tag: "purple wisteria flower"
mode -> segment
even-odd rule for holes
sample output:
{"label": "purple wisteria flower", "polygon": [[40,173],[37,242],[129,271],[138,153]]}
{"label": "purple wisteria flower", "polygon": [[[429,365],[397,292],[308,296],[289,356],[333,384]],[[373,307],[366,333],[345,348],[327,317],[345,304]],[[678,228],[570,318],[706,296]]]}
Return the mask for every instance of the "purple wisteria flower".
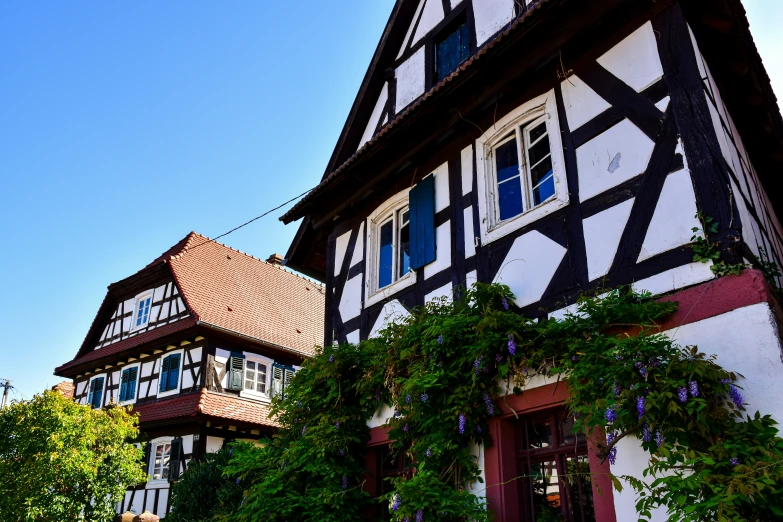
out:
{"label": "purple wisteria flower", "polygon": [[307,426],[305,425],[302,430],[301,434],[304,435],[305,435],[305,434],[307,430]]}
{"label": "purple wisteria flower", "polygon": [[697,381],[690,381],[689,384],[689,390],[692,397],[697,397],[699,394],[699,389]]}
{"label": "purple wisteria flower", "polygon": [[[612,446],[607,456],[610,464],[614,465],[616,462],[617,450],[616,446]],[[613,443],[617,436],[616,432],[609,432],[606,437],[607,445],[609,445]]]}
{"label": "purple wisteria flower", "polygon": [[380,402],[381,398],[381,394],[379,389],[376,389],[375,396],[376,402]]}
{"label": "purple wisteria flower", "polygon": [[642,437],[644,442],[651,442],[653,438],[653,436],[652,432],[650,428],[647,424],[644,424],[642,428]]}
{"label": "purple wisteria flower", "polygon": [[395,496],[391,507],[393,511],[398,511],[401,505],[401,498],[399,494],[395,495]]}
{"label": "purple wisteria flower", "polygon": [[240,485],[241,480],[239,479],[241,478],[237,478],[235,482],[236,482],[236,485]]}
{"label": "purple wisteria flower", "polygon": [[680,402],[683,403],[687,402],[688,398],[688,389],[685,387],[679,387],[678,390],[678,394]]}
{"label": "purple wisteria flower", "polygon": [[734,466],[737,466],[739,463],[739,459],[735,457],[730,459],[730,463]]}
{"label": "purple wisteria flower", "polygon": [[348,488],[348,480],[347,476],[343,476],[342,479],[342,489],[344,490]]}
{"label": "purple wisteria flower", "polygon": [[337,452],[339,452],[340,456],[345,456],[346,452],[344,449],[341,449]]}
{"label": "purple wisteria flower", "polygon": [[665,439],[660,430],[659,429],[656,433],[655,437],[656,443],[658,448],[660,448],[665,441]]}
{"label": "purple wisteria flower", "polygon": [[426,403],[428,399],[428,395],[426,393],[422,393],[420,397],[421,401],[424,403]]}
{"label": "purple wisteria flower", "polygon": [[336,429],[340,429],[341,424],[340,423],[338,420],[335,424]]}
{"label": "purple wisteria flower", "polygon": [[733,385],[730,385],[730,397],[735,406],[739,408],[743,407],[743,399],[740,393],[738,388]]}
{"label": "purple wisteria flower", "polygon": [[444,343],[444,339],[442,335],[439,335],[437,339],[437,342],[442,345]]}
{"label": "purple wisteria flower", "polygon": [[405,424],[403,428],[404,432],[406,432],[406,433],[410,431],[410,428],[408,424]]}
{"label": "purple wisteria flower", "polygon": [[476,432],[480,434],[482,433],[482,429],[480,425],[476,427]]}
{"label": "purple wisteria flower", "polygon": [[407,404],[411,403],[411,401],[412,399],[410,394],[408,394],[407,396],[406,394],[406,400],[405,398]]}
{"label": "purple wisteria flower", "polygon": [[425,456],[428,458],[432,456],[432,453],[431,448],[428,448],[425,453]]}
{"label": "purple wisteria flower", "polygon": [[423,522],[423,510],[419,509],[416,514],[416,522]]}
{"label": "purple wisteria flower", "polygon": [[495,359],[498,363],[502,362],[503,358],[501,354],[496,354]]}
{"label": "purple wisteria flower", "polygon": [[510,355],[514,356],[517,348],[516,343],[515,343],[513,334],[510,334],[508,338],[508,348]]}
{"label": "purple wisteria flower", "polygon": [[506,298],[507,297],[503,297],[501,302],[504,309],[504,310],[508,311],[509,309],[509,304]]}
{"label": "purple wisteria flower", "polygon": [[607,409],[605,413],[605,417],[608,423],[612,424],[613,423],[617,420],[618,416],[618,414],[616,410],[616,406],[614,406]]}
{"label": "purple wisteria flower", "polygon": [[334,362],[334,356],[332,353],[329,358],[329,362],[332,363]]}
{"label": "purple wisteria flower", "polygon": [[460,414],[459,417],[459,432],[460,434],[464,434],[466,426],[467,420],[466,416],[464,414]]}
{"label": "purple wisteria flower", "polygon": [[638,415],[639,420],[640,419],[644,416],[646,409],[646,399],[643,397],[638,397],[636,402],[636,406]]}
{"label": "purple wisteria flower", "polygon": [[473,367],[474,365],[474,371],[476,375],[479,375],[481,363],[481,358],[474,360]]}
{"label": "purple wisteria flower", "polygon": [[647,378],[648,372],[648,371],[646,367],[643,367],[639,369],[639,370],[640,375],[645,379]]}
{"label": "purple wisteria flower", "polygon": [[619,396],[621,394],[622,390],[622,389],[617,382],[614,382],[613,387],[613,392],[615,396]]}
{"label": "purple wisteria flower", "polygon": [[483,395],[484,401],[489,415],[492,416],[494,415],[494,404],[488,392],[485,392]]}

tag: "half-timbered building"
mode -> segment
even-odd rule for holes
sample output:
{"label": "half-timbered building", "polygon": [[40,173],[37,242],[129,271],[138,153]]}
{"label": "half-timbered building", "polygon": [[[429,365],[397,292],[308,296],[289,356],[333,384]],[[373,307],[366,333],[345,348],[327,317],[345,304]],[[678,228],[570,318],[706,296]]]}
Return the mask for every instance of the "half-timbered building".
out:
{"label": "half-timbered building", "polygon": [[[760,269],[759,257],[782,265],[783,233],[777,214],[783,207],[773,179],[783,163],[783,121],[739,0],[397,0],[320,184],[281,218],[286,224],[303,218],[287,256],[288,265],[326,283],[325,343],[357,341],[371,337],[391,318],[473,282],[502,282],[514,290],[518,312],[534,318],[563,315],[582,292],[627,285],[680,302],[680,312],[662,328],[682,344],[695,344],[746,377],[746,399],[755,408],[783,419],[783,378],[778,308],[761,272],[749,268],[740,275],[716,278],[710,263],[694,262],[693,236],[709,236],[726,264],[744,263]],[[477,453],[487,484],[478,491],[501,521],[534,521],[537,508],[533,485],[562,507],[562,520],[635,520],[633,491],[613,492],[605,471],[621,475],[639,474],[647,462],[636,441],[627,438],[618,445],[625,458],[613,468],[595,459],[584,444],[561,445],[574,437],[559,415],[565,392],[543,377],[536,377],[521,396],[508,396],[492,429],[494,445]],[[380,457],[386,444],[383,413],[370,421],[372,432],[369,491],[375,495],[383,488],[382,477],[400,471]],[[589,459],[594,483],[577,496],[556,478],[571,459]],[[534,485],[518,476],[556,477],[549,483]],[[717,223],[717,230],[702,230],[707,217]],[[538,447],[530,446],[532,429],[541,440]]]}
{"label": "half-timbered building", "polygon": [[193,232],[138,273],[111,285],[92,325],[75,357],[55,370],[56,375],[73,379],[75,400],[93,407],[130,406],[140,417],[141,443],[144,443],[148,481],[128,490],[117,512],[152,512],[163,518],[168,513],[170,485],[186,470],[189,460],[220,449],[228,440],[255,440],[271,434],[278,424],[269,415],[271,397],[281,392],[299,366],[323,340],[324,287],[284,269],[279,254],[264,262]]}

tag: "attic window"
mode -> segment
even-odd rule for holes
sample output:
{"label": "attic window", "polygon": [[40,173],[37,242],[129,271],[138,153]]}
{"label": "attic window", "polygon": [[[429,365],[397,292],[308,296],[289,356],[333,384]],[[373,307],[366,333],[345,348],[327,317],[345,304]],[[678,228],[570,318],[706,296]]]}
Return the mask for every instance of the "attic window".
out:
{"label": "attic window", "polygon": [[460,64],[468,58],[470,49],[469,42],[469,33],[467,24],[464,15],[458,19],[457,25],[451,25],[439,35],[435,42],[435,81],[439,81],[455,71]]}
{"label": "attic window", "polygon": [[149,319],[152,296],[152,292],[147,292],[136,297],[135,302],[133,321],[132,328],[134,330],[146,327],[149,323]]}

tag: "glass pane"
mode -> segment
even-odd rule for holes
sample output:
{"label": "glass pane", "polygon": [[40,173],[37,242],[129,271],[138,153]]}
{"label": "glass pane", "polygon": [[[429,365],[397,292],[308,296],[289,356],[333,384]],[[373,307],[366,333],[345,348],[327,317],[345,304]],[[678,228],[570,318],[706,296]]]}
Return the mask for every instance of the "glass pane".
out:
{"label": "glass pane", "polygon": [[519,164],[516,137],[501,145],[495,149],[495,156],[497,180],[499,182],[509,179],[515,176],[519,175]]}
{"label": "glass pane", "polygon": [[162,470],[161,477],[163,479],[167,479],[169,474],[168,462],[167,464],[166,462],[166,468],[165,466]]}
{"label": "glass pane", "polygon": [[548,448],[552,446],[552,432],[550,419],[546,418],[547,419],[531,420],[527,421],[527,431],[528,441],[526,449],[537,449]]}
{"label": "glass pane", "polygon": [[408,273],[410,266],[410,238],[409,215],[409,211],[407,210],[400,211],[399,222],[400,223],[399,252],[400,259],[398,261],[398,265],[399,269],[398,278],[404,277]]}
{"label": "glass pane", "polygon": [[563,415],[561,421],[562,445],[566,446],[585,441],[585,434],[581,432],[574,433],[574,420],[572,416]]}
{"label": "glass pane", "polygon": [[[157,445],[156,448],[156,457],[161,457],[163,454],[164,449],[162,445]],[[156,465],[159,465],[159,459],[156,458]]]}
{"label": "glass pane", "polygon": [[253,390],[254,386],[254,381],[250,380],[246,380],[245,383],[245,389],[248,390]]}
{"label": "glass pane", "polygon": [[536,522],[556,522],[564,521],[561,509],[562,495],[558,478],[556,463],[555,461],[548,461],[530,465],[530,480],[534,518]]}
{"label": "glass pane", "polygon": [[258,382],[256,386],[256,391],[260,393],[265,393],[266,389],[265,388],[265,383],[261,382]]}
{"label": "glass pane", "polygon": [[498,197],[500,220],[508,219],[523,213],[522,190],[519,176],[498,184]]}
{"label": "glass pane", "polygon": [[534,143],[546,133],[546,122],[542,122],[537,125],[533,127],[528,131],[530,143]]}
{"label": "glass pane", "polygon": [[532,146],[528,149],[529,165],[534,166],[550,154],[550,147],[548,139],[541,139],[539,142]]}
{"label": "glass pane", "polygon": [[534,205],[538,205],[546,201],[555,194],[555,181],[551,169],[549,172],[549,177],[545,178],[533,191],[534,201]]}
{"label": "glass pane", "polygon": [[255,370],[256,367],[255,362],[251,361],[248,360],[246,363],[246,368],[249,370]]}
{"label": "glass pane", "polygon": [[574,522],[596,522],[588,456],[586,455],[581,455],[577,457],[569,457],[567,460],[567,476],[565,481],[569,494],[569,508]]}
{"label": "glass pane", "polygon": [[392,284],[393,256],[393,224],[391,220],[380,226],[380,241],[379,264],[379,289]]}
{"label": "glass pane", "polygon": [[255,380],[255,372],[253,371],[248,370],[246,373],[246,378],[249,380]]}

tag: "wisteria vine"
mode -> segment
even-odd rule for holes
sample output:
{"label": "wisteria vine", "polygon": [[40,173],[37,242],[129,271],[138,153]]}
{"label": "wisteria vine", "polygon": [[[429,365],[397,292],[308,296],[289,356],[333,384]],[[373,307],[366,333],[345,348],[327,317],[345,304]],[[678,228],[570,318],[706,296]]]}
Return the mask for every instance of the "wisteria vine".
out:
{"label": "wisteria vine", "polygon": [[[637,511],[641,520],[649,519],[652,508],[667,508],[671,520],[773,520],[783,515],[770,499],[783,498],[783,442],[769,416],[745,416],[738,378],[694,347],[680,348],[654,328],[677,307],[627,290],[615,290],[599,298],[582,298],[577,312],[561,320],[534,321],[515,314],[511,292],[506,286],[476,284],[453,302],[437,301],[413,311],[409,317],[390,321],[377,338],[325,349],[302,367],[287,389],[286,396],[272,403],[281,430],[264,448],[238,446],[228,471],[248,485],[244,502],[231,521],[360,520],[369,509],[387,509],[397,522],[443,520],[482,522],[490,518],[481,493],[495,484],[483,484],[474,449],[490,441],[488,427],[495,416],[511,414],[501,397],[505,392],[523,393],[533,375],[560,376],[571,393],[565,407],[575,418],[575,427],[590,436],[598,456],[614,464],[624,456],[617,444],[633,436],[649,455],[648,482],[632,477],[612,477],[619,489],[624,478],[638,493]],[[363,457],[368,439],[367,420],[376,415],[389,419],[391,451],[409,462],[403,475],[390,480],[389,492],[377,500],[363,492],[367,479]],[[638,334],[624,335],[632,327]]]}

